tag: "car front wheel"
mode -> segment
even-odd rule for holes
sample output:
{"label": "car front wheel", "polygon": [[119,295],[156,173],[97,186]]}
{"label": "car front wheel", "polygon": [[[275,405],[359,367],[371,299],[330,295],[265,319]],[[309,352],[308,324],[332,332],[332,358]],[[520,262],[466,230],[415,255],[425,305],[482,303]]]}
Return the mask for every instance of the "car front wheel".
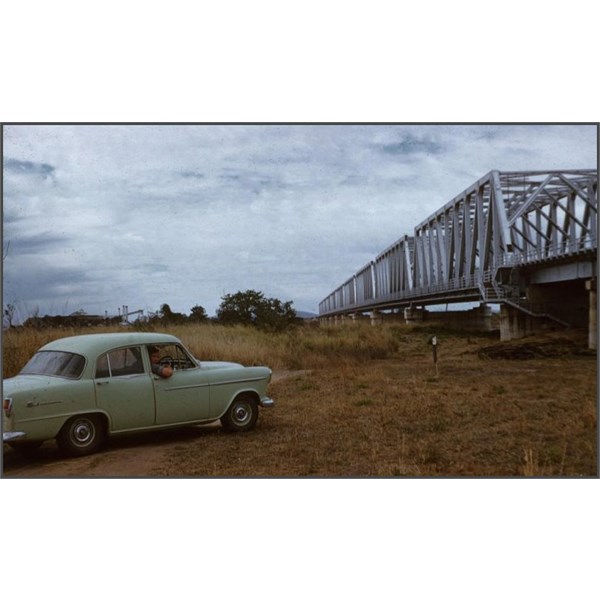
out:
{"label": "car front wheel", "polygon": [[258,405],[255,399],[249,396],[240,396],[234,400],[225,414],[221,419],[223,426],[230,431],[247,431],[251,429],[255,426],[258,416]]}
{"label": "car front wheel", "polygon": [[96,415],[81,415],[72,418],[64,425],[56,439],[59,446],[63,451],[72,456],[82,456],[96,452],[101,446],[105,438],[105,430],[102,420]]}

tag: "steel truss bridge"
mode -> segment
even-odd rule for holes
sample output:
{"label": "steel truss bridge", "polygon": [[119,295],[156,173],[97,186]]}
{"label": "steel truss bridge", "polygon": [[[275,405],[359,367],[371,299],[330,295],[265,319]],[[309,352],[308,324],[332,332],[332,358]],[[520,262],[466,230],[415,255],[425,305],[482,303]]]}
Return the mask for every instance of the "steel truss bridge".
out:
{"label": "steel truss bridge", "polygon": [[323,317],[422,305],[475,301],[487,303],[507,303],[526,312],[531,312],[512,274],[522,268],[533,269],[554,265],[568,268],[597,258],[597,170],[571,170],[504,172],[492,170],[414,228],[414,235],[401,237],[319,303],[319,315]]}

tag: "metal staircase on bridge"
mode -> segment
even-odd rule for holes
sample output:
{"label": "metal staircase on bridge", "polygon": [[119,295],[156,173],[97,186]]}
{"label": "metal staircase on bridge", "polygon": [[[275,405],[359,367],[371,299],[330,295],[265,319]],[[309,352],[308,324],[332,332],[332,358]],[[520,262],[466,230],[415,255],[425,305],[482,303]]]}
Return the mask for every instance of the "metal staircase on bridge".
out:
{"label": "metal staircase on bridge", "polygon": [[515,295],[511,286],[501,286],[494,279],[490,279],[479,286],[482,296],[482,301],[486,303],[492,303],[505,304],[512,307],[517,310],[534,318],[550,320],[564,327],[572,327],[569,323],[549,313],[545,310],[541,311],[535,309],[536,307],[529,301],[518,296],[518,291]]}

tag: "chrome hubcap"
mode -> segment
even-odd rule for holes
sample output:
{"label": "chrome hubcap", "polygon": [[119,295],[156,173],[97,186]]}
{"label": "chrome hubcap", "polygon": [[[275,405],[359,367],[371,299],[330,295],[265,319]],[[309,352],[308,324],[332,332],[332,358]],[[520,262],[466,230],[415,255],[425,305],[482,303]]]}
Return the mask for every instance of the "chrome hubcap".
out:
{"label": "chrome hubcap", "polygon": [[238,424],[242,425],[249,421],[251,418],[252,413],[247,404],[238,404],[233,411],[233,415]]}
{"label": "chrome hubcap", "polygon": [[78,421],[74,426],[72,430],[72,437],[75,443],[80,445],[84,445],[90,442],[93,438],[94,432],[93,425],[88,421]]}

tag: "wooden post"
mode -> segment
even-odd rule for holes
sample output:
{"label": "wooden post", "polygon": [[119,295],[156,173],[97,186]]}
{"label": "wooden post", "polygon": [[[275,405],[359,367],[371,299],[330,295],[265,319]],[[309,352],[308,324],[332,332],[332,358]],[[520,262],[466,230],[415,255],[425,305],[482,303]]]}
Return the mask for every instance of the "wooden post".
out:
{"label": "wooden post", "polygon": [[437,335],[436,337],[435,335],[430,338],[430,342],[432,346],[433,362],[434,362],[436,378],[438,375],[437,352]]}

